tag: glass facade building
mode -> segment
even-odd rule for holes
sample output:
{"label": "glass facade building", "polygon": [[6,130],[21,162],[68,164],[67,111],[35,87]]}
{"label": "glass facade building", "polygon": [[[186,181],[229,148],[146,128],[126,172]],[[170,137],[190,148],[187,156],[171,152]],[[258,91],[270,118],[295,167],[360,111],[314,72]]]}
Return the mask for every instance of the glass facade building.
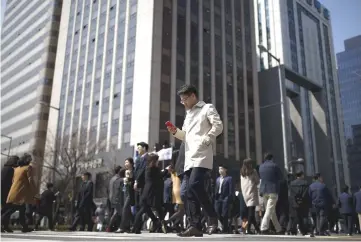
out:
{"label": "glass facade building", "polygon": [[345,40],[345,50],[337,54],[338,74],[340,94],[343,116],[345,141],[347,146],[347,153],[349,162],[351,186],[354,191],[358,190],[360,182],[358,171],[361,169],[360,127],[361,123],[361,36],[357,36],[352,38]]}
{"label": "glass facade building", "polygon": [[1,132],[2,136],[1,143],[2,163],[6,160],[8,155],[16,155],[21,156],[26,152],[34,155],[34,164],[40,173],[44,154],[49,114],[49,104],[51,99],[56,52],[57,48],[62,7],[62,0],[24,1],[7,0],[4,22],[2,23],[1,42]]}
{"label": "glass facade building", "polygon": [[58,92],[60,112],[56,128],[58,136],[64,143],[69,138],[86,130],[87,139],[104,145],[99,152],[123,151],[141,141],[146,141],[152,147],[156,144],[172,144],[177,148],[181,143],[169,135],[164,123],[169,120],[181,127],[186,113],[176,94],[177,88],[186,83],[196,85],[201,100],[214,103],[224,122],[224,132],[217,140],[217,163],[230,163],[238,177],[240,161],[247,157],[261,159],[259,116],[258,111],[258,92],[253,23],[253,5],[251,0],[240,1],[234,0],[151,0],[147,1],[133,0],[104,0],[100,1],[70,0],[64,2],[66,17],[62,21],[64,37],[58,55],[57,67],[62,70],[60,75],[56,77],[62,85]]}
{"label": "glass facade building", "polygon": [[[255,12],[258,16],[258,22],[255,26],[257,34],[256,43],[262,45],[280,60],[281,66],[286,70],[284,80],[287,95],[286,114],[285,118],[287,123],[286,136],[289,153],[287,157],[291,160],[300,157],[305,160],[305,170],[307,175],[311,176],[316,172],[324,173],[327,181],[334,191],[341,188],[343,184],[348,182],[346,148],[342,138],[343,134],[342,116],[336,67],[332,37],[331,17],[328,9],[317,0],[280,0],[270,5],[267,0],[254,0]],[[277,65],[276,60],[270,60],[270,56],[259,51],[259,57],[258,68],[261,72],[270,70]],[[305,79],[301,82],[296,78]],[[308,81],[312,85],[305,85]]]}

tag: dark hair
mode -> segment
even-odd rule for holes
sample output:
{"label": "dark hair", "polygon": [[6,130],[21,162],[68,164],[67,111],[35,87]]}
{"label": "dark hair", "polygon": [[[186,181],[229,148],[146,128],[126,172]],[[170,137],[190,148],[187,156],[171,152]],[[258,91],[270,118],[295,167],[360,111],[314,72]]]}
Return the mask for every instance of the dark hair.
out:
{"label": "dark hair", "polygon": [[138,144],[137,142],[137,146],[141,146],[141,147],[145,148],[146,152],[147,150],[148,152],[149,146],[147,143],[143,142],[139,142]]}
{"label": "dark hair", "polygon": [[218,166],[225,169],[228,170],[228,166],[221,164],[223,165],[220,165]]}
{"label": "dark hair", "polygon": [[19,161],[19,157],[17,156],[10,156],[9,158],[4,165],[5,166],[14,167],[12,168],[17,167]]}
{"label": "dark hair", "polygon": [[342,191],[345,193],[348,193],[349,189],[350,188],[346,185],[343,189]]}
{"label": "dark hair", "polygon": [[120,173],[118,172],[123,168],[120,166],[116,166],[114,170],[114,173],[116,174]]}
{"label": "dark hair", "polygon": [[296,172],[296,177],[298,178],[303,176],[304,174],[304,172],[303,171],[300,171]]}
{"label": "dark hair", "polygon": [[28,166],[32,160],[32,156],[30,154],[26,153],[18,160],[18,166],[20,167],[24,166]]}
{"label": "dark hair", "polygon": [[321,176],[321,174],[320,173],[316,173],[313,177],[314,180],[318,180]]}
{"label": "dark hair", "polygon": [[192,85],[191,85],[186,84],[182,86],[178,89],[177,94],[177,95],[181,96],[179,95],[189,95],[189,96],[193,94],[197,97],[198,97],[198,92],[196,87]]}
{"label": "dark hair", "polygon": [[273,155],[270,153],[266,153],[264,157],[264,160],[272,160],[273,159]]}
{"label": "dark hair", "polygon": [[47,183],[46,185],[47,189],[53,188],[54,187],[53,183]]}
{"label": "dark hair", "polygon": [[129,161],[129,163],[132,163],[130,164],[134,165],[134,161],[132,157],[129,157],[125,159],[125,161]]}
{"label": "dark hair", "polygon": [[85,172],[81,175],[86,176],[88,177],[88,180],[91,176],[91,173],[87,172]]}
{"label": "dark hair", "polygon": [[150,153],[147,158],[147,165],[148,165],[153,162],[156,162],[159,158],[159,156],[155,153]]}
{"label": "dark hair", "polygon": [[242,166],[241,171],[241,175],[244,177],[251,176],[254,172],[253,164],[253,160],[249,158],[248,158],[244,160]]}
{"label": "dark hair", "polygon": [[118,173],[118,175],[121,177],[119,178],[124,178],[125,176],[126,169],[122,168],[124,169],[120,169]]}

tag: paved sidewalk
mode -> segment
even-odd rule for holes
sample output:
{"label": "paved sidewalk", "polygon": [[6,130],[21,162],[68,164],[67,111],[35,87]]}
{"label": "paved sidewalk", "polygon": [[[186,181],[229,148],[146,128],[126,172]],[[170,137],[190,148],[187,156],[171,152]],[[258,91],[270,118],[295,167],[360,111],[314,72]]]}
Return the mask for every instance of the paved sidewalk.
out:
{"label": "paved sidewalk", "polygon": [[344,236],[340,236],[318,237],[314,238],[299,236],[284,236],[276,235],[272,236],[250,235],[229,235],[217,234],[209,236],[208,234],[201,238],[181,238],[176,236],[176,234],[168,234],[152,233],[152,234],[145,232],[139,235],[131,234],[121,234],[98,232],[63,232],[39,231],[25,234],[18,232],[11,234],[6,233],[1,235],[1,241],[21,241],[25,242],[30,241],[35,241],[46,242],[51,241],[55,242],[74,241],[177,241],[181,240],[184,241],[188,240],[195,241],[304,241],[323,240],[330,241],[328,240],[339,241],[361,241],[361,236],[356,236],[350,237]]}

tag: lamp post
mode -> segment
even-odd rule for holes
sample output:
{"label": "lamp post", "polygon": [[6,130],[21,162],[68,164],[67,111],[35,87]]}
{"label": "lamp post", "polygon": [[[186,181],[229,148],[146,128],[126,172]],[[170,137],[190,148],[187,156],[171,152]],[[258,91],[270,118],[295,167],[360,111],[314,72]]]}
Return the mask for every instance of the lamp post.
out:
{"label": "lamp post", "polygon": [[280,99],[281,113],[282,133],[283,148],[284,158],[284,163],[286,167],[285,167],[288,171],[288,152],[287,145],[286,130],[285,111],[284,96],[283,85],[281,69],[281,63],[280,58],[278,58],[271,53],[267,48],[262,45],[258,45],[258,49],[259,48],[261,53],[265,52],[270,56],[277,61],[278,65],[278,77],[280,92]]}
{"label": "lamp post", "polygon": [[[12,142],[12,137],[5,135],[1,135],[1,137],[4,137],[10,140],[9,144],[8,155],[7,156],[10,157],[10,153]],[[1,153],[1,154],[6,156],[5,154]]]}
{"label": "lamp post", "polygon": [[[39,102],[40,105],[44,105],[45,106],[53,109],[57,111],[58,111],[58,113],[60,112],[60,108],[55,107],[45,102]],[[56,150],[53,155],[54,156],[53,159],[53,164],[55,165],[57,153]],[[57,145],[56,142],[57,142],[56,140],[58,131],[58,127],[56,127],[55,136],[55,146]],[[56,180],[55,179],[55,171],[53,171],[52,177],[52,181]]]}

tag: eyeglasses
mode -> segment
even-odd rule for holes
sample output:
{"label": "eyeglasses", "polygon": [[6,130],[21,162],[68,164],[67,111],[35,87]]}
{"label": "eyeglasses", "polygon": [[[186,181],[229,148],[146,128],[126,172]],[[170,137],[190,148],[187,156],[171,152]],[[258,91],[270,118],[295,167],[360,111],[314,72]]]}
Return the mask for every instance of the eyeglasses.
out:
{"label": "eyeglasses", "polygon": [[190,96],[188,96],[180,100],[180,103],[183,104],[185,103]]}

